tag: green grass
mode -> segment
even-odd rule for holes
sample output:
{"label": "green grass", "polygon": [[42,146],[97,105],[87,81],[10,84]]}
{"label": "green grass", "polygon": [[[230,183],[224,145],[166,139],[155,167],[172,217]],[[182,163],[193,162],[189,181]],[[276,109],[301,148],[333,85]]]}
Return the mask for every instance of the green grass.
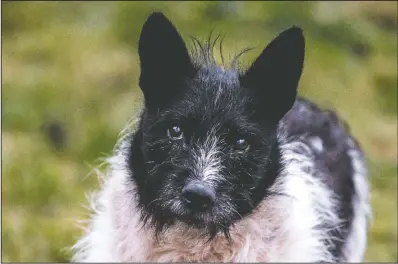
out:
{"label": "green grass", "polygon": [[325,106],[334,108],[346,119],[368,156],[371,182],[374,218],[370,233],[366,260],[376,262],[397,261],[397,73],[396,2],[333,3],[329,2],[274,3],[246,2],[96,2],[2,2],[2,50],[2,104],[2,251],[3,261],[67,261],[70,255],[66,249],[81,235],[81,231],[73,222],[88,215],[82,205],[85,201],[85,192],[95,189],[98,182],[96,176],[89,173],[110,153],[120,131],[132,115],[138,112],[142,104],[142,95],[137,85],[138,73],[137,42],[141,26],[151,9],[163,10],[179,28],[186,39],[191,35],[206,38],[213,27],[219,33],[227,33],[224,43],[225,55],[231,55],[249,45],[257,48],[243,57],[242,61],[246,64],[257,55],[269,40],[279,31],[294,24],[304,27],[307,43],[305,69],[300,85],[300,93]]}

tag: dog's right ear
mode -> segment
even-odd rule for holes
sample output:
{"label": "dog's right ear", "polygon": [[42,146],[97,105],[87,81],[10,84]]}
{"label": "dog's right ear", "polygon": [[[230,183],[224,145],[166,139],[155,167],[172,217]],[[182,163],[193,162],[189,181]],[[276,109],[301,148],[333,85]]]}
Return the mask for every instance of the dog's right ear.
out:
{"label": "dog's right ear", "polygon": [[139,41],[138,49],[140,60],[141,73],[139,83],[144,95],[146,106],[150,108],[154,107],[159,109],[182,93],[183,85],[184,80],[194,77],[196,71],[191,61],[188,51],[182,38],[174,26],[162,13],[154,12],[149,17],[143,26]]}

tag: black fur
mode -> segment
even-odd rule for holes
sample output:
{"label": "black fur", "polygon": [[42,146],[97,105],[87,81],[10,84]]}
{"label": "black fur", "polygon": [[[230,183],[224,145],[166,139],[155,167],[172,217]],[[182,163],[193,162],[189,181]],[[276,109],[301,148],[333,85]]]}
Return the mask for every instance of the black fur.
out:
{"label": "black fur", "polygon": [[[337,184],[325,178],[331,189],[342,194],[341,218],[350,220],[352,213],[350,205],[353,184],[351,179],[352,167],[345,153],[347,147],[343,143],[336,145],[345,134],[333,114],[324,114],[314,105],[303,99],[296,100],[297,88],[304,62],[304,38],[300,29],[293,27],[283,32],[268,45],[246,72],[239,70],[235,62],[227,69],[217,67],[211,52],[218,38],[203,43],[193,38],[194,48],[191,57],[177,30],[161,13],[153,13],[144,24],[139,43],[139,51],[141,67],[140,83],[145,99],[145,106],[138,129],[132,137],[128,161],[144,223],[154,226],[157,234],[178,220],[203,230],[203,234],[213,237],[220,231],[228,237],[228,230],[235,222],[251,213],[262,200],[270,193],[269,188],[278,176],[281,165],[280,143],[277,138],[279,126],[293,139],[311,133],[323,139],[326,148],[332,150],[317,154],[319,171],[326,170],[342,180]],[[195,155],[206,140],[217,139],[219,151],[217,155],[222,165],[215,188],[217,193],[217,203],[211,211],[199,214],[185,209],[173,209],[171,201],[179,197],[182,189],[190,180],[202,178],[195,169],[196,163]],[[183,138],[178,141],[168,138],[167,130],[177,124],[183,130]],[[242,137],[250,144],[248,150],[241,152],[234,149],[235,141]],[[342,243],[336,242],[333,249],[338,255]],[[227,205],[235,209],[227,210],[222,205]],[[302,114],[299,108],[306,109]],[[334,169],[337,163],[340,170]]]}

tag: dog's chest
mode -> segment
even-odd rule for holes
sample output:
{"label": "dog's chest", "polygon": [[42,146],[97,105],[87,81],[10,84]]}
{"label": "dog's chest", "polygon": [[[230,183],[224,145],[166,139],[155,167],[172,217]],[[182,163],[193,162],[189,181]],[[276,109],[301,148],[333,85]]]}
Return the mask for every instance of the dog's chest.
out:
{"label": "dog's chest", "polygon": [[265,249],[261,250],[261,247],[257,240],[249,237],[237,237],[229,244],[225,239],[221,237],[209,243],[203,242],[197,242],[197,240],[184,239],[180,239],[172,241],[154,242],[150,246],[146,257],[147,261],[154,262],[224,262],[248,262],[265,261]]}
{"label": "dog's chest", "polygon": [[[137,232],[130,245],[140,241],[140,248],[126,250],[134,253],[125,259],[133,261],[141,261],[144,259],[149,262],[247,262],[266,262],[273,258],[275,251],[282,252],[284,251],[282,244],[288,238],[284,232],[279,232],[277,226],[283,222],[279,221],[270,221],[276,219],[273,215],[272,210],[268,210],[268,217],[264,217],[262,214],[253,216],[242,221],[231,230],[231,240],[230,242],[221,234],[209,242],[206,238],[202,239],[196,230],[187,228],[177,225],[169,229],[156,240],[153,236],[149,236],[147,231],[143,230]],[[279,236],[274,236],[276,231]]]}

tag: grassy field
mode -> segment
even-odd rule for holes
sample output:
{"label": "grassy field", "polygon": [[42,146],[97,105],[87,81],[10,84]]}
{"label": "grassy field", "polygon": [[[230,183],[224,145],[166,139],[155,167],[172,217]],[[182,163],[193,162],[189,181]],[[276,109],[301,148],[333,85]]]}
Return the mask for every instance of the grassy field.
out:
{"label": "grassy field", "polygon": [[175,23],[187,41],[190,35],[206,38],[213,27],[217,33],[226,33],[224,52],[229,55],[248,46],[257,47],[241,59],[246,66],[276,33],[294,24],[303,26],[307,42],[305,68],[299,92],[326,107],[334,108],[345,118],[367,154],[369,162],[374,218],[370,233],[366,260],[376,262],[397,262],[397,21],[397,2],[348,2],[342,3],[320,2],[283,3],[237,2],[96,2],[2,2],[2,231],[2,261],[47,261],[56,262],[67,261],[70,255],[68,249],[82,232],[73,222],[88,215],[84,208],[86,191],[94,190],[98,182],[93,170],[111,152],[119,132],[130,118],[142,106],[142,94],[137,86],[138,74],[137,42],[141,26],[151,10],[162,10]]}

